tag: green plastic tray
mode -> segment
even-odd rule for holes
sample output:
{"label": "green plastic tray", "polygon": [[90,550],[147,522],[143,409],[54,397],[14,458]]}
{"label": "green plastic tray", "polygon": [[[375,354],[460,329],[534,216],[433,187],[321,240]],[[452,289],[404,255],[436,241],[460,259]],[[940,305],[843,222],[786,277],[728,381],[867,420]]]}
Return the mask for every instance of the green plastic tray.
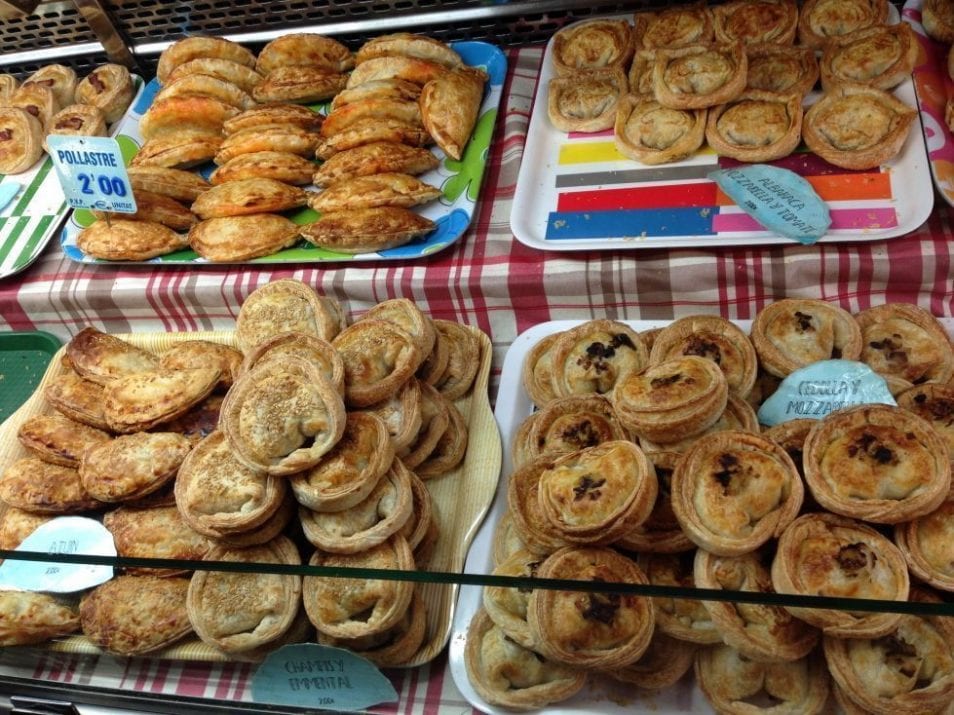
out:
{"label": "green plastic tray", "polygon": [[43,376],[51,359],[61,346],[61,341],[55,336],[47,332],[38,331],[34,332],[0,332],[0,421],[6,420],[31,395]]}

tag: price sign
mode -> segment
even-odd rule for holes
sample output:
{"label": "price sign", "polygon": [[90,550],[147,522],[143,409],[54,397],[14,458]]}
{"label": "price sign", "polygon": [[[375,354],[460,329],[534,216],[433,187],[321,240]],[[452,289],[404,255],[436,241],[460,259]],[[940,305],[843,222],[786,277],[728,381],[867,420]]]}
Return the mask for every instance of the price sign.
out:
{"label": "price sign", "polygon": [[46,138],[49,150],[67,201],[71,208],[83,208],[122,213],[136,213],[137,207],[119,145],[114,138],[106,137],[94,137],[50,135]]}

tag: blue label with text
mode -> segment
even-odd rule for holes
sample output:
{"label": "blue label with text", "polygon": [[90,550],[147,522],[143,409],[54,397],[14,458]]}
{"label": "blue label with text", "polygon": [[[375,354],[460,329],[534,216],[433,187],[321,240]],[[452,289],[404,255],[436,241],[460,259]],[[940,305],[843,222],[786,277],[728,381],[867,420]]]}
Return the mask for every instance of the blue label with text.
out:
{"label": "blue label with text", "polygon": [[72,208],[82,208],[121,213],[136,213],[137,207],[119,145],[115,139],[108,137],[95,137],[51,135],[47,137],[48,147],[68,204]]}

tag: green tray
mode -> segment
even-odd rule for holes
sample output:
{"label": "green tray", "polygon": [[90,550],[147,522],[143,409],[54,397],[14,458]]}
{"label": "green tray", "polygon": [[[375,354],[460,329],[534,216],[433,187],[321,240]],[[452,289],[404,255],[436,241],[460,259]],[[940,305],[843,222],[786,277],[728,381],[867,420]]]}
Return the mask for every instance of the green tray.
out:
{"label": "green tray", "polygon": [[43,376],[51,359],[61,346],[61,341],[55,336],[47,332],[38,331],[34,332],[0,332],[0,421],[6,420],[31,395]]}

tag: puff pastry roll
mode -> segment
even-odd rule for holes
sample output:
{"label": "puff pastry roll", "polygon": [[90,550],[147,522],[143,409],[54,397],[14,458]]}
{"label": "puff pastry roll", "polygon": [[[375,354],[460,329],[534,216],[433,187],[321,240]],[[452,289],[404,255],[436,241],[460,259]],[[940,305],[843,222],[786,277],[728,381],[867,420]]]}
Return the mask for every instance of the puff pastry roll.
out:
{"label": "puff pastry roll", "polygon": [[532,458],[545,455],[553,457],[596,446],[609,441],[627,439],[627,434],[617,419],[611,403],[606,397],[599,395],[574,395],[551,400],[536,415],[529,430],[527,448],[528,456]]}
{"label": "puff pastry roll", "polygon": [[413,336],[390,321],[375,319],[363,319],[350,326],[337,335],[331,343],[341,353],[345,366],[345,398],[350,407],[364,407],[376,404],[393,396],[406,381],[411,378],[424,358]]}
{"label": "puff pastry roll", "polygon": [[0,171],[4,174],[16,174],[25,171],[34,165],[43,154],[44,129],[39,119],[24,109],[16,107],[0,107]]}
{"label": "puff pastry roll", "polygon": [[648,649],[640,659],[623,668],[607,671],[608,675],[621,682],[633,685],[642,690],[651,691],[658,691],[676,684],[693,666],[697,646],[688,642],[674,639],[658,630],[654,633]]}
{"label": "puff pastry roll", "polygon": [[113,219],[108,222],[103,219],[82,230],[77,238],[77,245],[84,253],[97,259],[120,261],[143,261],[154,257],[168,254],[188,247],[189,243],[187,238],[161,223],[123,219]]}
{"label": "puff pastry roll", "polygon": [[762,90],[784,94],[795,93],[804,97],[812,90],[819,77],[819,66],[814,51],[810,48],[764,43],[757,43],[746,46],[748,65],[746,89]]}
{"label": "puff pastry roll", "polygon": [[550,80],[548,87],[548,116],[553,126],[562,131],[596,132],[611,128],[614,124],[620,99],[626,94],[627,85],[626,78],[622,70],[616,70],[591,74],[582,72],[572,76],[560,77]]}
{"label": "puff pastry roll", "polygon": [[402,32],[378,36],[366,42],[356,53],[355,59],[358,64],[371,59],[393,55],[399,55],[423,59],[441,64],[451,68],[463,66],[461,56],[445,43],[439,40],[422,35]]}
{"label": "puff pastry roll", "polygon": [[907,22],[901,22],[893,26],[876,25],[832,38],[826,43],[820,64],[822,86],[826,91],[842,81],[863,84],[885,90],[893,88],[910,76],[917,58],[918,48],[915,32]]}
{"label": "puff pastry roll", "polygon": [[665,107],[649,95],[629,95],[620,100],[614,124],[614,141],[621,154],[640,163],[652,165],[674,162],[688,157],[701,147],[705,137],[706,109],[684,110]]}
{"label": "puff pastry roll", "polygon": [[581,70],[624,69],[632,56],[634,50],[632,25],[626,20],[596,19],[574,23],[559,30],[552,38],[552,61],[557,75],[561,76],[573,74]]}
{"label": "puff pastry roll", "polygon": [[25,80],[24,84],[34,83],[50,87],[53,91],[59,107],[65,107],[74,103],[74,96],[78,81],[77,75],[73,69],[64,65],[52,64],[43,67],[32,74]]}
{"label": "puff pastry roll", "polygon": [[354,67],[355,61],[351,53],[345,45],[333,39],[314,33],[290,33],[277,38],[266,44],[259,53],[255,67],[260,74],[267,75],[275,70],[286,67],[310,67],[336,73],[342,73]]}
{"label": "puff pastry roll", "polygon": [[[316,365],[341,394],[344,390],[344,366],[340,356],[330,343],[313,333],[289,331],[276,334],[266,339],[247,352],[238,374],[243,374],[259,363],[274,361],[279,363],[288,356],[301,357]],[[277,321],[267,329],[278,328],[281,323]],[[331,299],[319,299],[323,303],[329,303]],[[337,333],[339,329],[335,324],[332,332]]]}
{"label": "puff pastry roll", "polygon": [[714,6],[711,10],[716,41],[724,43],[739,41],[747,44],[756,43],[771,43],[781,45],[790,45],[794,42],[799,16],[797,3],[793,0],[733,0],[724,4]]}
{"label": "puff pastry roll", "polygon": [[11,107],[21,108],[39,120],[45,131],[51,119],[61,108],[51,87],[41,84],[24,83],[14,93],[10,102]]}
{"label": "puff pastry roll", "polygon": [[747,57],[741,42],[727,44],[695,45],[677,49],[661,49],[657,51],[653,72],[653,89],[656,100],[664,106],[677,109],[697,109],[710,107],[730,101],[739,95],[745,87],[747,72]]}
{"label": "puff pastry roll", "polygon": [[301,236],[314,245],[343,253],[355,254],[379,251],[403,245],[432,232],[436,226],[434,222],[405,208],[394,206],[377,207],[325,213],[314,223],[301,227]]}
{"label": "puff pastry roll", "polygon": [[766,162],[785,157],[792,153],[801,142],[802,110],[802,97],[798,94],[780,94],[749,89],[727,103],[709,109],[706,128],[706,138],[708,143],[718,154],[747,162]]}
{"label": "puff pastry roll", "polygon": [[126,67],[118,64],[105,64],[96,68],[77,85],[75,93],[75,101],[79,103],[90,104],[100,109],[104,114],[108,123],[112,124],[122,117],[133,98],[134,88],[131,75]]}
{"label": "puff pastry roll", "polygon": [[413,337],[422,355],[428,355],[432,350],[437,340],[437,331],[431,318],[423,313],[414,302],[408,299],[397,298],[384,301],[374,306],[364,315],[362,319],[375,319],[384,320],[393,323],[404,330]]}
{"label": "puff pastry roll", "polygon": [[348,77],[347,88],[351,89],[365,83],[376,80],[400,79],[421,86],[443,74],[448,68],[437,62],[416,58],[397,55],[390,55],[369,59],[363,62],[354,69]]}
{"label": "puff pastry roll", "polygon": [[[656,620],[656,630],[679,640],[702,645],[720,643],[722,639],[719,631],[711,620],[709,613],[701,601],[693,599],[654,597],[653,601]],[[695,588],[693,569],[693,554],[688,552],[680,554],[638,554],[637,563],[643,570],[652,585],[668,587]]]}
{"label": "puff pastry roll", "polygon": [[107,126],[104,114],[97,107],[81,104],[72,104],[54,114],[46,128],[46,134],[82,136],[107,136]]}
{"label": "puff pastry roll", "polygon": [[313,180],[316,186],[327,187],[341,181],[382,173],[394,173],[418,175],[436,168],[440,162],[430,150],[397,142],[370,142],[334,154],[321,164],[314,173]]}
{"label": "puff pastry roll", "polygon": [[4,105],[8,104],[13,94],[19,86],[19,81],[14,75],[8,74],[0,74],[0,102]]}
{"label": "puff pastry roll", "polygon": [[639,49],[676,48],[697,44],[707,44],[713,41],[714,33],[711,11],[706,7],[704,2],[696,2],[689,5],[666,9],[656,12],[639,12],[634,15],[634,45]]}
{"label": "puff pastry roll", "polygon": [[888,0],[806,0],[800,10],[798,26],[798,39],[800,44],[820,50],[828,39],[868,27],[885,23],[888,15]]}
{"label": "puff pastry roll", "polygon": [[640,50],[635,53],[627,78],[627,84],[629,92],[634,95],[653,95],[653,69],[655,62],[655,50]]}
{"label": "puff pastry roll", "polygon": [[187,95],[197,95],[211,97],[242,111],[256,107],[257,103],[249,94],[233,83],[210,75],[194,74],[184,76],[162,88],[155,96],[154,103],[171,97]]}
{"label": "puff pastry roll", "polygon": [[672,509],[671,479],[675,466],[682,455],[675,452],[655,452],[647,454],[654,467],[658,485],[657,498],[649,517],[640,525],[624,534],[616,543],[617,547],[627,551],[653,553],[677,553],[695,550],[695,546],[683,531]]}
{"label": "puff pastry roll", "polygon": [[251,94],[255,100],[262,103],[289,102],[307,104],[323,101],[329,99],[346,86],[348,76],[339,72],[333,72],[320,68],[308,66],[284,66],[273,70],[251,89]]}
{"label": "puff pastry roll", "polygon": [[947,445],[950,458],[954,463],[954,420],[951,419],[954,414],[954,385],[933,383],[929,383],[915,386],[895,396],[898,406],[928,421]]}
{"label": "puff pastry roll", "polygon": [[954,501],[949,498],[931,513],[908,522],[895,525],[894,540],[904,557],[912,574],[931,586],[949,592],[954,591],[954,533]]}
{"label": "puff pastry roll", "polygon": [[640,370],[648,361],[648,353],[637,333],[623,323],[609,320],[591,320],[564,332],[553,346],[553,390],[559,397],[574,394],[607,394],[630,374]]}

